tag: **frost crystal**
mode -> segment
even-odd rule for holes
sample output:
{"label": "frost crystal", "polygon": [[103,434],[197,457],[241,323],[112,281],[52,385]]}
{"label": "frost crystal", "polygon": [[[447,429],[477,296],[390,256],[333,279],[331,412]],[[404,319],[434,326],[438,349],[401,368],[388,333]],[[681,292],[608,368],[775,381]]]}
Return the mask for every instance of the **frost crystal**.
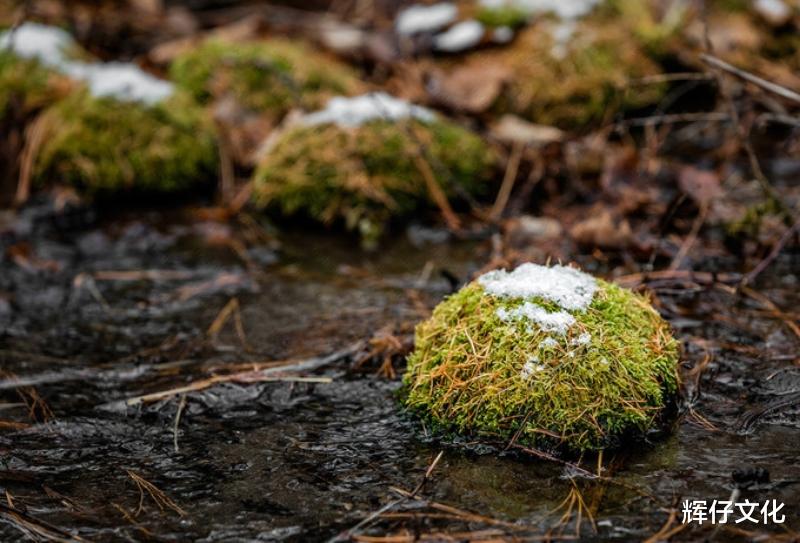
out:
{"label": "frost crystal", "polygon": [[550,267],[527,263],[521,265],[510,273],[503,270],[497,270],[491,271],[479,277],[478,281],[489,294],[505,298],[518,298],[527,299],[539,297],[552,302],[567,310],[584,310],[591,304],[597,285],[593,277],[574,268],[558,265]]}
{"label": "frost crystal", "polygon": [[450,24],[458,17],[458,10],[455,4],[448,2],[442,2],[431,6],[419,5],[414,5],[400,12],[397,17],[395,23],[395,27],[398,34],[405,35],[411,35],[424,32],[432,32]]}
{"label": "frost crystal", "polygon": [[174,88],[171,83],[157,78],[145,72],[135,64],[115,62],[107,63],[78,61],[68,58],[69,50],[78,47],[74,39],[65,31],[59,28],[35,23],[24,23],[15,29],[0,34],[0,48],[8,49],[21,58],[36,59],[43,64],[74,79],[86,82],[92,95],[96,97],[110,97],[125,101],[138,101],[148,104],[152,104],[162,101],[172,95]]}
{"label": "frost crystal", "polygon": [[457,52],[466,50],[480,43],[484,35],[485,31],[484,27],[480,22],[473,20],[468,20],[457,24],[445,32],[434,37],[434,49],[446,52]]}
{"label": "frost crystal", "polygon": [[325,109],[305,116],[301,122],[307,126],[314,126],[322,124],[332,123],[345,128],[357,127],[370,121],[383,119],[388,120],[397,120],[413,118],[426,122],[435,120],[435,114],[426,108],[414,105],[385,93],[381,92],[375,92],[352,98],[340,97],[335,97],[329,100]]}
{"label": "frost crystal", "polygon": [[565,311],[549,312],[540,306],[530,302],[525,302],[522,306],[509,310],[501,307],[496,310],[497,317],[506,322],[517,321],[524,318],[534,322],[544,331],[549,332],[554,332],[561,335],[565,335],[567,331],[575,322],[575,317]]}

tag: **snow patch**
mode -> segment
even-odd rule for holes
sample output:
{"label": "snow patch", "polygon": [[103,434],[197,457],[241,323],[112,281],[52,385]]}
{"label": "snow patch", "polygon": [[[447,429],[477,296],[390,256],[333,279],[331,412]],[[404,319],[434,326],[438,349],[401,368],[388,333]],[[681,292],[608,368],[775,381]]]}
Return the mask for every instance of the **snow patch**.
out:
{"label": "snow patch", "polygon": [[341,97],[335,97],[329,100],[325,109],[307,115],[300,121],[304,126],[312,126],[331,123],[344,128],[357,127],[374,120],[397,120],[413,118],[426,122],[432,122],[437,116],[429,109],[415,105],[382,92],[375,92],[351,98]]}
{"label": "snow patch", "polygon": [[450,24],[455,21],[458,15],[458,8],[454,3],[446,2],[440,3],[428,6],[424,5],[414,5],[401,11],[398,15],[395,21],[395,27],[398,34],[403,35],[412,35],[425,32],[433,32]]}
{"label": "snow patch", "polygon": [[65,55],[68,49],[77,45],[70,34],[60,28],[29,22],[22,24],[15,29],[4,32],[0,36],[0,48],[9,50],[19,57],[29,59],[37,59],[43,64],[52,67],[57,67],[65,61]]}
{"label": "snow patch", "polygon": [[455,53],[469,49],[479,44],[484,36],[485,30],[484,26],[480,22],[473,20],[468,20],[456,24],[445,32],[434,37],[434,48],[439,51]]}
{"label": "snow patch", "polygon": [[577,19],[586,15],[592,11],[603,0],[480,0],[481,6],[491,9],[497,9],[508,7],[518,9],[529,14],[535,14],[550,13],[561,19]]}
{"label": "snow patch", "polygon": [[585,332],[573,339],[572,342],[573,345],[587,345],[591,343],[592,336],[589,332]]}
{"label": "snow patch", "polygon": [[537,297],[550,301],[567,310],[584,310],[590,305],[597,287],[596,280],[591,276],[574,268],[558,265],[550,267],[528,263],[524,263],[511,272],[503,270],[493,270],[479,277],[478,281],[487,293],[502,298],[532,299]]}
{"label": "snow patch", "polygon": [[64,30],[56,27],[27,22],[12,30],[0,34],[0,48],[8,49],[21,58],[36,59],[44,65],[62,73],[69,77],[86,83],[92,96],[113,98],[123,101],[138,101],[150,105],[163,101],[174,93],[174,87],[170,82],[159,79],[145,72],[133,63],[112,62],[108,63],[78,61],[68,58],[68,50],[79,47],[74,39]]}
{"label": "snow patch", "polygon": [[513,29],[508,26],[502,26],[494,29],[492,36],[492,42],[500,44],[505,44],[511,42],[513,39],[515,34]]}
{"label": "snow patch", "polygon": [[558,347],[559,343],[557,340],[552,337],[549,337],[549,336],[540,342],[540,345],[544,348]]}
{"label": "snow patch", "polygon": [[562,335],[566,334],[569,328],[576,322],[575,317],[565,311],[549,312],[540,306],[530,302],[526,302],[519,307],[509,310],[501,307],[496,310],[496,315],[505,322],[514,322],[526,319],[535,323],[545,332],[553,332]]}
{"label": "snow patch", "polygon": [[521,370],[520,375],[524,380],[528,380],[535,374],[545,370],[547,366],[540,364],[538,358],[533,357],[526,362]]}

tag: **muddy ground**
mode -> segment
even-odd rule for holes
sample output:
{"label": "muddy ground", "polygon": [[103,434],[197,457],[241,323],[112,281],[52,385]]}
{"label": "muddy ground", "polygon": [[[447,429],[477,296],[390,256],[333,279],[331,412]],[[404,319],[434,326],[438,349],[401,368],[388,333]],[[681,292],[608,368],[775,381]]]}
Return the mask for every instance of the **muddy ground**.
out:
{"label": "muddy ground", "polygon": [[[400,380],[385,369],[364,340],[408,332],[408,325],[485,263],[491,250],[489,241],[438,241],[435,230],[416,229],[391,241],[381,253],[363,253],[349,240],[323,234],[290,236],[277,251],[270,243],[249,248],[250,268],[221,240],[233,235],[227,225],[186,219],[174,213],[146,211],[108,221],[77,211],[71,216],[52,215],[44,203],[6,225],[0,277],[2,336],[2,417],[6,426],[0,436],[0,481],[19,516],[0,525],[0,539],[10,541],[43,531],[63,539],[187,541],[323,541],[359,525],[353,534],[470,532],[479,540],[499,535],[562,538],[580,533],[590,539],[640,540],[682,525],[670,516],[684,499],[727,499],[735,487],[752,500],[778,499],[786,504],[787,523],[782,526],[724,526],[718,539],[751,539],[744,531],[783,534],[798,527],[793,507],[800,502],[797,457],[800,375],[796,368],[796,317],[789,308],[783,318],[722,283],[652,280],[660,308],[685,344],[684,373],[689,399],[674,433],[602,457],[603,475],[597,479],[595,458],[567,465],[461,440],[439,440],[403,414],[394,397]],[[246,383],[244,378],[132,406],[125,401],[144,394],[175,389],[213,375],[227,375],[272,361],[315,361],[327,356],[317,371],[277,371],[278,382]],[[758,279],[758,292],[792,308],[797,302],[798,254],[785,254]],[[236,333],[234,313],[212,340],[207,329],[232,298],[239,301],[243,338]],[[576,508],[559,524],[572,489],[578,489],[592,515],[578,518]],[[445,452],[417,498],[405,500],[397,489],[413,490],[439,451]],[[695,527],[676,534],[678,540],[710,537],[712,527]],[[369,516],[395,500],[400,500],[382,517]],[[760,477],[754,470],[768,470],[768,480],[740,482]],[[137,486],[135,476],[157,488]],[[402,357],[394,357],[397,371],[402,372]],[[420,242],[420,231],[435,241]]]}

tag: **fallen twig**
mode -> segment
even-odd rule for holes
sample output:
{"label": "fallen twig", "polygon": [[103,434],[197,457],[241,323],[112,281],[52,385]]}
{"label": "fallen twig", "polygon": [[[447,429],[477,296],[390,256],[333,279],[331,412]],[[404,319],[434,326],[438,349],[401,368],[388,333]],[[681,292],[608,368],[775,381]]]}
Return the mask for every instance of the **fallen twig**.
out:
{"label": "fallen twig", "polygon": [[734,75],[759,87],[772,93],[794,102],[800,104],[800,94],[776,83],[769,81],[728,63],[721,59],[708,53],[700,54],[700,57],[704,62],[716,68]]}

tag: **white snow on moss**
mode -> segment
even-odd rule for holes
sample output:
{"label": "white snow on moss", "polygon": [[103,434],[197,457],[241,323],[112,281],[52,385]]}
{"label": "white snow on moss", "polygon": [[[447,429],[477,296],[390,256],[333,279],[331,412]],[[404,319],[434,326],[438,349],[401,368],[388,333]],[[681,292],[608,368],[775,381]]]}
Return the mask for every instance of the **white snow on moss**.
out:
{"label": "white snow on moss", "polygon": [[162,101],[173,95],[174,87],[170,82],[159,79],[145,72],[133,63],[110,62],[89,64],[77,63],[71,63],[65,71],[66,75],[86,82],[92,95],[96,97],[109,97],[124,101],[137,101],[149,104],[154,104]]}
{"label": "white snow on moss", "polygon": [[589,332],[585,332],[572,340],[573,345],[587,345],[591,343],[592,336]]}
{"label": "white snow on moss", "polygon": [[497,297],[523,299],[541,298],[554,303],[566,310],[578,311],[586,309],[591,303],[597,287],[596,281],[592,276],[573,268],[560,265],[549,267],[525,262],[510,273],[504,270],[493,270],[479,277],[478,281],[486,292]]}
{"label": "white snow on moss", "polygon": [[506,7],[510,7],[515,8],[530,14],[535,14],[550,13],[561,19],[576,19],[584,16],[591,12],[603,0],[480,0],[480,5],[486,8],[493,9],[498,9]]}
{"label": "white snow on moss", "polygon": [[161,102],[173,94],[174,88],[170,82],[159,79],[145,72],[133,63],[112,62],[108,63],[88,62],[73,59],[69,57],[70,50],[79,47],[70,34],[60,28],[34,23],[26,22],[15,29],[0,33],[0,48],[8,49],[21,58],[36,59],[44,65],[62,73],[71,78],[85,82],[93,96],[114,98],[123,101],[137,101],[149,104]]}
{"label": "white snow on moss", "polygon": [[558,341],[552,337],[547,336],[544,340],[542,340],[540,344],[543,348],[547,348],[556,347],[560,344],[559,343]]}
{"label": "white snow on moss", "polygon": [[535,374],[545,370],[547,366],[540,364],[538,358],[533,357],[526,362],[521,370],[520,375],[524,380],[528,380]]}
{"label": "white snow on moss", "polygon": [[509,310],[501,307],[496,310],[497,316],[505,322],[514,322],[526,319],[538,325],[540,329],[546,332],[551,332],[562,335],[566,334],[569,328],[576,322],[575,317],[565,311],[548,312],[547,310],[540,306],[530,302],[525,302],[524,304],[516,308]]}
{"label": "white snow on moss", "polygon": [[458,8],[454,3],[446,2],[441,2],[430,6],[422,5],[414,5],[401,11],[398,15],[395,21],[395,28],[398,34],[405,35],[412,35],[425,32],[433,32],[450,24],[455,21],[458,15]]}
{"label": "white snow on moss", "polygon": [[469,49],[479,44],[484,36],[485,30],[484,26],[479,22],[475,20],[468,20],[456,24],[445,32],[434,37],[434,48],[439,51],[454,53]]}
{"label": "white snow on moss", "polygon": [[0,48],[9,50],[19,57],[29,59],[36,59],[47,66],[56,67],[63,63],[68,49],[75,47],[76,43],[70,34],[63,29],[36,23],[27,22],[20,25],[15,29],[3,32],[0,36]]}
{"label": "white snow on moss", "polygon": [[436,117],[432,110],[415,105],[382,92],[375,92],[351,98],[341,97],[335,97],[329,100],[325,109],[306,115],[301,122],[306,126],[312,126],[331,123],[346,128],[357,127],[374,120],[399,120],[413,118],[426,122],[434,121]]}

